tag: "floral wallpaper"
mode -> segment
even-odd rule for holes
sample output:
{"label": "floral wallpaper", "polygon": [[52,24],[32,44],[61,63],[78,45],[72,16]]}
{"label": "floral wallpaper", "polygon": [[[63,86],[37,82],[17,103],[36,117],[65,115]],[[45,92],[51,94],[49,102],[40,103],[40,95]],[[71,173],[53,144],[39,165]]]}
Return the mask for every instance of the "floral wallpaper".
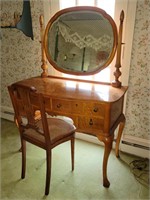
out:
{"label": "floral wallpaper", "polygon": [[132,51],[132,57],[130,70],[129,85],[128,93],[127,97],[126,118],[126,124],[124,134],[127,134],[145,139],[148,139],[150,135],[150,79],[150,37],[150,0],[138,0],[137,5],[136,18],[134,32],[134,37]]}
{"label": "floral wallpaper", "polygon": [[[23,32],[15,28],[2,28],[1,31],[1,69],[1,105],[4,106],[10,107],[11,104],[7,89],[8,85],[14,82],[34,76],[41,75],[41,59],[40,30],[39,17],[43,12],[43,4],[42,0],[30,0],[31,11],[32,17],[32,21],[34,40],[24,35]],[[15,12],[22,14],[23,0],[1,0],[1,20],[4,19],[3,21],[9,25],[12,21]]]}
{"label": "floral wallpaper", "polygon": [[[129,87],[127,96],[126,117],[126,124],[125,128],[124,133],[130,135],[146,139],[148,139],[150,132],[149,128],[150,104],[150,88],[149,84],[150,70],[149,61],[148,63],[150,57],[148,49],[150,44],[149,30],[150,20],[150,0],[138,0],[137,4],[137,8],[135,26],[134,35],[131,64],[129,82]],[[10,107],[11,104],[7,89],[8,85],[16,81],[34,76],[41,75],[41,56],[40,35],[39,15],[43,13],[43,0],[30,0],[31,4],[32,21],[33,27],[34,40],[25,36],[22,32],[16,29],[2,29],[0,37],[1,37],[1,78],[1,105],[3,106]],[[9,21],[10,16],[13,16],[15,10],[16,11],[22,13],[22,1],[18,0],[1,0],[1,17],[3,13],[7,13]]]}

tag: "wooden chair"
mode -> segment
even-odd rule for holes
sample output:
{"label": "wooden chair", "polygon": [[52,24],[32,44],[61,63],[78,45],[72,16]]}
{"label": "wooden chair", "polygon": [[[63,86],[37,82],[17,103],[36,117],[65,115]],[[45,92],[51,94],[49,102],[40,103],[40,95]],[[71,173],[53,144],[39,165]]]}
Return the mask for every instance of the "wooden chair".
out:
{"label": "wooden chair", "polygon": [[[54,147],[62,143],[71,140],[71,149],[72,169],[73,172],[74,168],[74,139],[75,129],[74,125],[62,119],[55,118],[51,117],[47,117],[47,111],[45,107],[45,100],[43,95],[37,92],[34,87],[27,87],[22,85],[16,84],[12,85],[8,87],[9,92],[14,109],[17,122],[20,134],[21,141],[22,155],[22,170],[21,179],[25,178],[26,164],[26,141],[46,150],[46,176],[45,195],[49,194],[50,183],[51,173],[51,164],[52,154],[51,152]],[[41,115],[41,119],[35,118],[35,112],[40,109]],[[33,96],[37,100],[36,107],[32,105]],[[27,123],[23,123],[23,119],[24,115],[26,117]]]}

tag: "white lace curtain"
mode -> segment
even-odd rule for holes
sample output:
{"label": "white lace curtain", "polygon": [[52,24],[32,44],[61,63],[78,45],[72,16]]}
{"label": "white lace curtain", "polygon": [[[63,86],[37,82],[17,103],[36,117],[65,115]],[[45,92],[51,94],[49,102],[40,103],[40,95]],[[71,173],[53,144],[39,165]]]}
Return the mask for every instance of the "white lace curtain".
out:
{"label": "white lace curtain", "polygon": [[98,38],[96,38],[92,35],[90,34],[83,36],[81,36],[78,32],[74,32],[64,24],[60,22],[58,22],[58,25],[59,31],[63,37],[66,42],[69,42],[74,44],[81,49],[85,47],[90,47],[94,49],[95,51],[99,50],[108,51],[112,48],[113,44],[113,38],[108,35],[104,34],[104,35]]}

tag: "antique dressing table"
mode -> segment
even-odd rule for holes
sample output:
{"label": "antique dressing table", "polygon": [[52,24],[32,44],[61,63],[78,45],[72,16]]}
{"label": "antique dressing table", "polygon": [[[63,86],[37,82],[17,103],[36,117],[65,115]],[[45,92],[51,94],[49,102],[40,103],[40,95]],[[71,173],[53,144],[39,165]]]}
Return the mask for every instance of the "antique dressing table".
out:
{"label": "antique dressing table", "polygon": [[[103,10],[95,7],[73,7],[59,11],[53,16],[48,23],[45,31],[43,27],[43,16],[40,17],[41,32],[42,60],[42,67],[43,71],[40,77],[35,77],[20,81],[21,85],[34,86],[40,92],[44,94],[47,111],[50,115],[60,115],[69,117],[73,120],[78,132],[96,136],[98,139],[104,143],[103,172],[103,183],[104,187],[109,187],[110,184],[107,175],[107,166],[108,158],[111,152],[115,129],[119,126],[117,139],[116,140],[116,156],[119,157],[119,145],[125,122],[125,117],[123,113],[123,109],[124,97],[127,87],[121,85],[119,78],[121,75],[120,69],[121,65],[120,63],[122,39],[122,31],[124,15],[123,11],[121,11],[119,33],[113,19]],[[112,61],[115,55],[116,53],[116,71],[114,72],[115,80],[113,83],[105,83],[92,81],[88,81],[54,76],[48,75],[47,67],[47,59],[54,68],[65,74],[79,75],[92,75],[107,67]],[[36,110],[36,93],[32,97],[32,103]]]}

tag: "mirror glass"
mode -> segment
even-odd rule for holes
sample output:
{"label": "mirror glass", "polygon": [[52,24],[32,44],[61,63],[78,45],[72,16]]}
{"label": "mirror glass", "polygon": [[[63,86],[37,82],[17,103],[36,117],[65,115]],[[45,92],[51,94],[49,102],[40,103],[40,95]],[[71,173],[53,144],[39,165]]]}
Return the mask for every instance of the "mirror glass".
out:
{"label": "mirror glass", "polygon": [[70,74],[85,75],[93,74],[107,67],[112,60],[114,56],[116,50],[117,40],[117,31],[115,23],[112,18],[108,15],[101,9],[92,10],[88,9],[82,9],[84,10],[78,8],[77,10],[65,9],[65,12],[59,12],[51,19],[46,28],[45,39],[45,49],[47,57],[50,63],[58,70],[62,72]]}

